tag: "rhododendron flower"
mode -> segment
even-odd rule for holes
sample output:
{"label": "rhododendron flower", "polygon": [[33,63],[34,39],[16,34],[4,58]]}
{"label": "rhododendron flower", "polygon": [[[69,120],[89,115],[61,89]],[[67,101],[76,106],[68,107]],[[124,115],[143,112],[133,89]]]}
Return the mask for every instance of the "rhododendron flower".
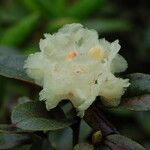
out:
{"label": "rhododendron flower", "polygon": [[25,67],[28,75],[35,80],[35,82],[43,87],[43,89],[40,93],[40,100],[45,100],[47,109],[49,110],[57,106],[60,101],[64,99],[69,99],[78,112],[80,116],[84,116],[84,111],[91,105],[97,96],[101,96],[102,101],[105,105],[110,106],[116,106],[119,104],[121,96],[122,96],[125,90],[129,85],[128,79],[123,79],[115,77],[114,73],[123,72],[127,67],[127,63],[125,59],[117,53],[119,52],[120,46],[117,40],[111,43],[103,39],[99,39],[96,31],[85,28],[80,24],[73,23],[64,26],[56,33],[52,34],[44,34],[45,38],[40,40],[40,50],[42,51],[36,53],[29,56],[25,63]]}

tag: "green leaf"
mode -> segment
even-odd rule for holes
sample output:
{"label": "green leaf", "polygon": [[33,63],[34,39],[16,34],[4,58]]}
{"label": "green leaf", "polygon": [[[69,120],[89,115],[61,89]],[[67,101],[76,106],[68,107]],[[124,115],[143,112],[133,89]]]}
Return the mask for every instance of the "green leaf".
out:
{"label": "green leaf", "polygon": [[25,18],[24,18],[18,23],[13,26],[7,30],[5,32],[4,36],[1,38],[0,45],[11,46],[17,46],[23,43],[26,39],[29,34],[35,29],[39,16],[38,14],[34,14],[29,16],[28,16]]}
{"label": "green leaf", "polygon": [[126,150],[124,149],[131,150],[145,150],[145,148],[136,142],[128,138],[118,134],[115,134],[107,136],[105,143],[111,150],[124,150],[122,149]]}
{"label": "green leaf", "polygon": [[100,33],[104,33],[117,32],[128,31],[132,28],[130,24],[129,23],[129,22],[123,20],[113,19],[103,19],[99,20],[88,20],[85,22],[82,23],[89,28],[97,30]]}
{"label": "green leaf", "polygon": [[89,136],[92,132],[92,128],[83,120],[81,120],[80,127],[80,131],[79,136],[80,134],[79,141],[79,142],[83,143],[81,142],[87,142],[87,137],[89,137]]}
{"label": "green leaf", "polygon": [[141,111],[146,111],[150,110],[150,95],[141,95],[143,96],[139,96],[128,98],[123,99],[120,105],[122,107],[124,107],[130,110]]}
{"label": "green leaf", "polygon": [[45,12],[45,16],[46,14],[48,18],[50,15],[51,19],[52,17],[54,18],[64,16],[65,14],[66,9],[65,8],[65,4],[64,0],[50,0],[52,1],[47,0],[43,1],[44,0],[35,0],[35,2],[41,4],[39,5],[43,8],[43,12]]}
{"label": "green leaf", "polygon": [[137,121],[140,127],[140,128],[144,129],[142,131],[144,130],[147,135],[149,135],[150,133],[150,111],[146,112],[140,112],[136,114],[135,113]]}
{"label": "green leaf", "polygon": [[27,57],[22,55],[16,54],[11,54],[1,53],[0,51],[0,75],[7,77],[16,79],[30,82],[33,82],[33,80],[28,77],[26,73],[24,67],[23,69],[24,63],[24,62],[27,58]]}
{"label": "green leaf", "polygon": [[31,145],[30,150],[53,150],[53,148],[50,143],[47,139],[41,139],[36,141]]}
{"label": "green leaf", "polygon": [[57,17],[64,16],[66,8],[65,10],[65,0],[43,0],[45,1],[41,0],[21,0],[21,1],[26,8],[33,11],[34,12],[41,12],[39,13],[43,14],[44,17],[48,17],[52,18],[53,17]]}
{"label": "green leaf", "polygon": [[70,5],[68,9],[67,10],[67,15],[70,17],[80,18],[84,18],[88,16],[90,14],[95,10],[98,8],[99,9],[103,6],[104,0],[92,0],[92,3],[91,0],[77,0],[71,7]]}
{"label": "green leaf", "polygon": [[19,105],[20,104],[31,101],[31,99],[25,96],[22,97],[21,96],[18,100]]}
{"label": "green leaf", "polygon": [[42,12],[43,10],[42,6],[41,6],[37,0],[21,0],[20,2],[22,3],[23,7],[24,7],[28,10],[32,11],[33,12]]}
{"label": "green leaf", "polygon": [[19,54],[18,49],[11,48],[9,47],[5,47],[1,46],[0,49],[0,55],[3,54],[10,54],[8,55],[12,54],[10,55]]}
{"label": "green leaf", "polygon": [[130,74],[126,76],[126,77],[130,79],[130,81],[131,85],[127,88],[127,90],[125,94],[126,97],[137,96],[141,95],[150,94],[150,75],[141,73],[132,73],[134,74]]}
{"label": "green leaf", "polygon": [[57,18],[53,20],[52,20],[49,22],[48,23],[45,29],[45,32],[55,32],[64,25],[67,24],[73,23],[76,22],[80,22],[78,21],[80,20],[76,19],[69,17],[71,18],[67,17],[62,17],[64,18]]}
{"label": "green leaf", "polygon": [[10,149],[20,146],[24,144],[27,144],[31,142],[31,141],[30,137],[26,135],[16,134],[1,133],[0,134],[0,149]]}
{"label": "green leaf", "polygon": [[90,144],[86,143],[79,143],[81,144],[77,144],[73,149],[74,150],[94,150],[94,146]]}
{"label": "green leaf", "polygon": [[49,134],[49,138],[48,136],[50,143],[51,141],[51,144],[55,150],[56,149],[61,150],[63,146],[63,149],[67,150],[72,149],[72,137],[73,139],[72,134],[72,130],[71,128],[67,128],[62,130],[50,131]]}
{"label": "green leaf", "polygon": [[24,130],[35,131],[45,131],[62,129],[67,127],[71,125],[73,121],[66,119],[65,120],[65,116],[62,110],[58,107],[55,108],[50,111],[47,111],[44,102],[36,101],[28,102],[21,104],[17,105],[15,109],[13,110],[11,118],[12,119],[12,123],[16,125],[19,129],[20,128]]}

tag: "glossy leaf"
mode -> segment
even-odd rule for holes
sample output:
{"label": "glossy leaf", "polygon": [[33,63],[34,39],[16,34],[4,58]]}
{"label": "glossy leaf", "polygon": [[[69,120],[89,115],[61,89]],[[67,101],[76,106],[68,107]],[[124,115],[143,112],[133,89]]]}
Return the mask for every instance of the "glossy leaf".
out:
{"label": "glossy leaf", "polygon": [[10,55],[18,54],[19,54],[19,53],[18,49],[7,47],[3,46],[0,46],[0,55],[5,54],[10,54],[8,55],[12,54]]}
{"label": "glossy leaf", "polygon": [[133,96],[137,96],[146,94],[150,94],[150,75],[141,73],[132,73],[134,74],[130,74],[126,76],[126,77],[130,79],[130,81],[131,85],[127,88],[127,90],[125,94],[125,96],[129,97]]}
{"label": "glossy leaf", "polygon": [[16,54],[11,54],[1,53],[0,51],[0,75],[7,77],[16,79],[26,81],[33,82],[33,80],[28,77],[26,73],[24,67],[23,69],[24,63],[24,62],[27,58],[27,57],[22,55]]}
{"label": "glossy leaf", "polygon": [[13,112],[12,113],[11,120],[12,118],[12,123],[16,125],[19,129],[20,128],[24,130],[39,131],[41,131],[56,130],[65,128],[71,125],[72,123],[72,121],[65,119],[65,116],[63,112],[59,107],[55,108],[50,111],[48,111],[47,112],[46,107],[44,102],[36,101],[28,102],[21,104],[17,105]]}
{"label": "glossy leaf", "polygon": [[146,111],[150,110],[150,95],[141,95],[143,96],[139,96],[128,98],[123,99],[120,106],[123,107],[124,107],[130,110],[141,111]]}
{"label": "glossy leaf", "polygon": [[127,150],[125,149],[132,150],[145,150],[145,148],[136,142],[128,138],[118,134],[115,134],[107,136],[106,140],[105,142],[107,146],[108,144],[108,147],[112,150]]}
{"label": "glossy leaf", "polygon": [[51,144],[55,150],[56,149],[61,150],[62,148],[66,150],[72,149],[72,137],[73,139],[72,134],[72,129],[70,128],[66,128],[66,129],[54,131],[50,131],[49,134],[49,140],[51,143]]}

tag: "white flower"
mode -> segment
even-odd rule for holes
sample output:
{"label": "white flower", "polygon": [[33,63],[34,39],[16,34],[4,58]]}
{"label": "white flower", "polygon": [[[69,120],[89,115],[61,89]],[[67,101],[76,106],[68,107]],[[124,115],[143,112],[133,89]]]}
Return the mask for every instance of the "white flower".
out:
{"label": "white flower", "polygon": [[25,67],[29,76],[34,79],[37,84],[43,86],[43,89],[40,93],[40,100],[45,100],[47,109],[49,110],[57,106],[60,101],[64,99],[69,99],[78,112],[80,116],[84,116],[84,111],[90,106],[98,95],[102,96],[102,102],[109,106],[115,106],[119,104],[121,96],[124,94],[125,88],[129,86],[129,81],[126,79],[117,78],[112,74],[124,71],[127,67],[127,63],[123,57],[117,54],[120,48],[117,40],[112,43],[109,42],[104,39],[98,39],[98,35],[95,30],[91,30],[84,28],[81,24],[72,24],[68,24],[63,27],[56,33],[52,35],[50,34],[45,34],[45,39],[40,39],[40,47],[41,51],[36,53],[29,56],[25,63]]}

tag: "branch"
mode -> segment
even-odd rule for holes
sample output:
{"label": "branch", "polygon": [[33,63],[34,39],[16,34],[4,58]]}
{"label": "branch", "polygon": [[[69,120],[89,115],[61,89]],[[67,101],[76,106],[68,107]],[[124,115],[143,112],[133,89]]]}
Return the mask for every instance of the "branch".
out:
{"label": "branch", "polygon": [[103,136],[106,137],[107,135],[114,134],[118,134],[118,132],[114,126],[109,122],[98,108],[95,108],[97,107],[93,104],[85,111],[84,120],[96,131],[101,130]]}
{"label": "branch", "polygon": [[78,145],[79,139],[80,126],[80,122],[81,120],[78,116],[77,121],[77,122],[71,126],[73,133],[73,145],[74,147],[77,143]]}

